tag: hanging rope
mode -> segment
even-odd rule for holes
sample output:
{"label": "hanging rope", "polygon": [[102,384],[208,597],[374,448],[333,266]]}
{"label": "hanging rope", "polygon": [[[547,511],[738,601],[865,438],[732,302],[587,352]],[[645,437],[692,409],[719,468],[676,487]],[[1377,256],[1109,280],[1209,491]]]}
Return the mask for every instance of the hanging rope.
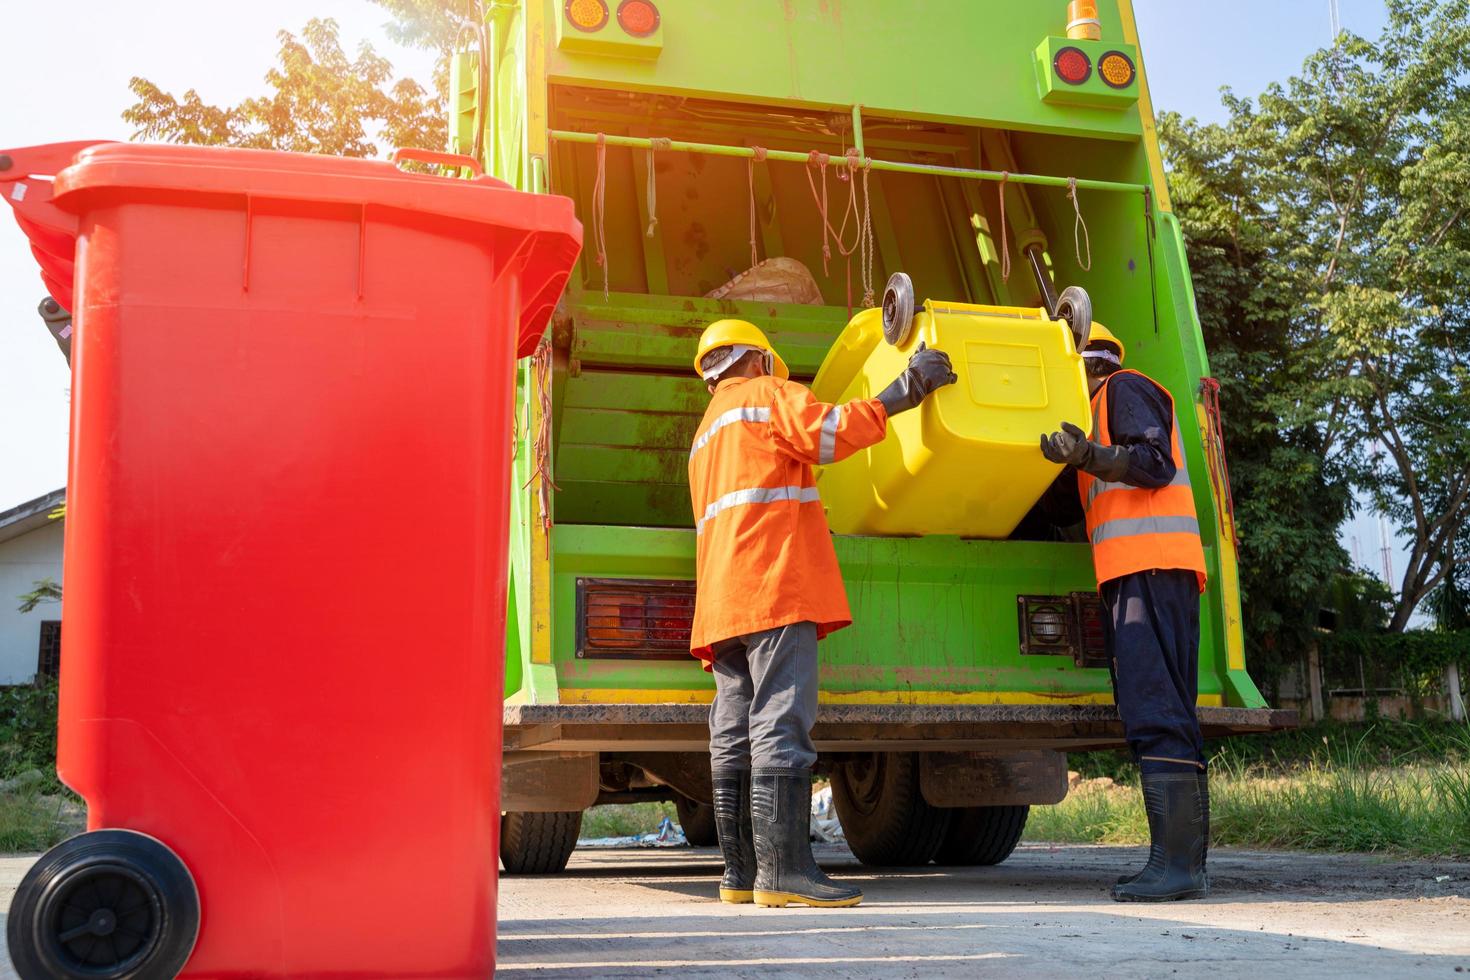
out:
{"label": "hanging rope", "polygon": [[[871,216],[865,175],[863,208],[861,214],[857,199],[856,176],[860,162],[855,149],[846,154],[847,172],[840,178],[847,181],[849,188],[848,200],[840,228],[832,228],[829,217],[826,171],[830,156],[815,150],[808,155],[807,179],[819,212],[823,238],[823,275],[830,276],[829,261],[831,257],[829,238],[836,243],[839,253],[845,260],[864,247],[865,235],[870,236]],[[871,255],[860,255],[860,263],[865,261],[869,267],[863,271],[863,283],[871,296]],[[854,225],[855,237],[850,245],[844,241],[849,221]],[[848,306],[851,311],[851,261],[847,265]],[[813,168],[820,168],[822,180],[820,193],[812,174]]]}
{"label": "hanging rope", "polygon": [[1216,499],[1223,503],[1223,511],[1220,516],[1222,533],[1227,530],[1238,548],[1240,543],[1236,527],[1236,518],[1224,444],[1222,415],[1219,402],[1220,384],[1214,377],[1201,378],[1200,388],[1207,419],[1206,449],[1209,461],[1210,475],[1216,491]]}
{"label": "hanging rope", "polygon": [[[1080,206],[1077,195],[1077,179],[1069,176],[1067,196],[1073,204],[1075,217],[1074,226],[1074,250],[1076,254],[1079,266],[1084,271],[1090,271],[1091,262],[1090,245],[1090,236],[1080,210]],[[1081,242],[1085,242],[1086,248],[1086,260],[1082,256],[1082,246],[1079,242],[1079,231],[1081,236]]]}
{"label": "hanging rope", "polygon": [[[822,249],[824,277],[829,275],[829,263],[831,256],[831,250],[828,241],[829,232],[826,170],[829,158],[827,154],[814,150],[809,153],[806,174],[813,196],[818,208],[822,227]],[[813,167],[819,167],[821,175],[821,190],[819,196],[812,172]]]}
{"label": "hanging rope", "polygon": [[874,277],[873,273],[874,259],[874,249],[869,188],[869,178],[871,171],[871,159],[863,165],[863,220],[861,241],[863,245],[862,268],[863,304],[864,308],[872,308],[875,304]]}
{"label": "hanging rope", "polygon": [[553,409],[550,379],[552,356],[552,347],[549,333],[542,337],[532,356],[534,394],[539,414],[532,450],[533,471],[523,490],[534,482],[538,484],[537,489],[540,521],[545,534],[548,557],[552,524],[551,511],[551,491],[561,489],[554,483],[550,455]]}
{"label": "hanging rope", "polygon": [[593,232],[596,249],[595,261],[597,266],[602,269],[604,301],[608,300],[609,284],[605,229],[606,181],[606,146],[605,135],[599,131],[596,140],[596,173],[593,191]]}
{"label": "hanging rope", "polygon": [[653,238],[656,234],[659,222],[657,215],[657,192],[654,155],[656,150],[670,150],[673,142],[667,138],[650,138],[650,144],[647,151],[647,164],[646,195],[649,218],[649,222],[646,231],[646,237]]}
{"label": "hanging rope", "polygon": [[751,269],[759,263],[757,240],[758,231],[757,222],[757,206],[754,182],[755,170],[755,164],[766,160],[767,152],[766,148],[759,146],[752,146],[753,157],[747,159],[747,167],[749,199]]}
{"label": "hanging rope", "polygon": [[1146,187],[1143,192],[1145,231],[1145,237],[1149,270],[1149,279],[1154,332],[1157,338],[1159,331],[1157,285],[1154,252],[1154,240],[1155,232],[1151,189]]}
{"label": "hanging rope", "polygon": [[1007,284],[1011,268],[1011,260],[1009,242],[1006,229],[1006,198],[1005,193],[1009,175],[1009,171],[1002,171],[1001,179],[999,183],[999,210],[1000,226],[999,231],[1001,250],[1001,272],[1003,284]]}

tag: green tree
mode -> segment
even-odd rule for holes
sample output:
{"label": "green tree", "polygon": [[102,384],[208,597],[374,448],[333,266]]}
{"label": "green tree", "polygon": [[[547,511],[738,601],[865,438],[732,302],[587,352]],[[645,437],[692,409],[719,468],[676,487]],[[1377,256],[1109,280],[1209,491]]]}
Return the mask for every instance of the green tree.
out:
{"label": "green tree", "polygon": [[379,155],[378,139],[392,146],[442,147],[445,141],[445,85],[440,84],[432,94],[412,79],[393,80],[391,64],[364,42],[352,59],[341,48],[337,23],[331,19],[311,19],[299,37],[281,30],[277,64],[264,76],[271,92],[228,106],[207,105],[193,88],[178,98],[144,78],[136,77],[129,84],[138,101],[123,112],[124,120],[136,126],[135,138],[205,145],[221,145],[362,157]]}
{"label": "green tree", "polygon": [[[1411,545],[1388,628],[1402,632],[1425,597],[1469,556],[1453,547],[1470,519],[1470,360],[1470,125],[1470,10],[1449,0],[1388,0],[1388,26],[1376,42],[1343,33],[1332,48],[1311,55],[1298,75],[1250,100],[1225,93],[1228,121],[1215,128],[1170,119],[1172,156],[1182,199],[1197,207],[1192,228],[1207,247],[1191,253],[1227,307],[1211,360],[1232,373],[1237,394],[1249,398],[1247,429],[1280,419],[1280,440],[1255,432],[1280,457],[1247,446],[1240,495],[1266,525],[1247,535],[1318,538],[1300,523],[1313,515],[1332,517],[1334,496],[1296,498],[1293,490],[1339,489],[1344,477],[1395,523]],[[1318,584],[1322,549],[1307,551],[1306,580]],[[1240,361],[1229,358],[1231,334],[1241,336]],[[1250,557],[1272,567],[1273,558],[1255,546]],[[1273,581],[1295,591],[1292,573]],[[1288,550],[1275,563],[1298,561],[1298,553]],[[1216,316],[1201,297],[1202,318]],[[1311,473],[1315,454],[1322,481]],[[1332,534],[1336,521],[1318,529]]]}

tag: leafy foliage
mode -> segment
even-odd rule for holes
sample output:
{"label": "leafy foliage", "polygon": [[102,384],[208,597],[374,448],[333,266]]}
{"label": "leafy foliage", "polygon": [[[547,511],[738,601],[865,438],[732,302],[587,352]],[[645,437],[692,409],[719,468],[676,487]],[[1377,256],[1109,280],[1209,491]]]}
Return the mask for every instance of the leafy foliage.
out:
{"label": "leafy foliage", "polygon": [[7,779],[38,770],[47,789],[60,788],[55,775],[57,736],[58,687],[55,681],[40,685],[29,685],[0,688],[0,778]]}
{"label": "leafy foliage", "polygon": [[209,106],[192,88],[178,98],[144,78],[134,77],[129,86],[139,100],[123,113],[124,119],[137,127],[136,138],[205,145],[220,145],[361,157],[379,155],[378,138],[393,146],[439,147],[444,143],[445,84],[432,94],[410,78],[393,81],[391,64],[364,42],[352,59],[341,48],[337,23],[331,19],[311,19],[299,37],[281,30],[278,63],[265,75],[271,93],[247,99],[234,106]]}
{"label": "leafy foliage", "polygon": [[1294,648],[1337,571],[1347,564],[1334,537],[1357,489],[1410,539],[1410,556],[1386,626],[1401,632],[1422,600],[1469,554],[1455,547],[1470,519],[1470,303],[1470,64],[1470,11],[1448,0],[1389,0],[1389,24],[1377,42],[1343,34],[1333,48],[1311,55],[1298,75],[1250,100],[1226,93],[1227,122],[1214,126],[1165,115],[1160,124],[1177,211],[1188,236],[1200,311],[1231,432],[1232,477],[1241,512],[1246,617],[1257,657],[1280,642]]}
{"label": "leafy foliage", "polygon": [[30,591],[19,596],[20,602],[17,610],[22,613],[29,613],[44,603],[60,602],[62,598],[62,586],[49,577],[33,582],[34,588]]}

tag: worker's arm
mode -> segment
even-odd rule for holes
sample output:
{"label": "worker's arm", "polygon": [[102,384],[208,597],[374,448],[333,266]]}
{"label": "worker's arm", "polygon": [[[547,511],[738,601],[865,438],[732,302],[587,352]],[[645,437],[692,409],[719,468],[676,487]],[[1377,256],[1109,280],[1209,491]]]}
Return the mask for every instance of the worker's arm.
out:
{"label": "worker's arm", "polygon": [[841,460],[861,449],[880,442],[886,434],[888,412],[877,398],[856,400],[840,405],[821,402],[805,387],[792,381],[777,387],[771,413],[771,434],[780,451],[796,460],[810,464],[825,465]]}
{"label": "worker's arm", "polygon": [[1156,489],[1169,485],[1176,473],[1171,446],[1174,421],[1171,406],[1158,387],[1145,379],[1131,374],[1123,374],[1108,383],[1108,425],[1112,444],[1127,449],[1129,467],[1120,482],[1147,489]]}

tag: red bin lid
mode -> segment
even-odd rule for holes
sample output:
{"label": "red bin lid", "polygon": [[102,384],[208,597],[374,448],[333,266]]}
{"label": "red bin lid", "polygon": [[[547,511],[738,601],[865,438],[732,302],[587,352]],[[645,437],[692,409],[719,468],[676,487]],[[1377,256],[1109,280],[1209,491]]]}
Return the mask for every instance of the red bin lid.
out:
{"label": "red bin lid", "polygon": [[[570,198],[524,193],[495,178],[481,175],[468,180],[404,171],[393,162],[249,149],[152,144],[73,142],[0,151],[0,189],[30,241],[48,291],[64,307],[71,311],[77,218],[92,201],[132,191],[164,192],[186,198],[247,195],[258,199],[353,204],[442,216],[525,234],[508,260],[521,279],[523,301],[518,331],[518,357],[531,354],[545,329],[580,249],[582,230]],[[395,157],[472,165],[468,159],[420,151],[400,151]]]}

